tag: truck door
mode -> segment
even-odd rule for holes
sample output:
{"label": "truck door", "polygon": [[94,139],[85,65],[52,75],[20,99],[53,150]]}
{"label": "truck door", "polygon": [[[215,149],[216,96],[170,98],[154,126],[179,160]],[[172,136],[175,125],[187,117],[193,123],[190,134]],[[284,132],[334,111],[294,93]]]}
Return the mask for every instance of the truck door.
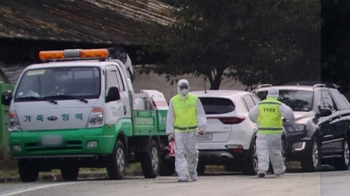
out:
{"label": "truck door", "polygon": [[115,123],[117,119],[114,118],[118,118],[129,117],[131,116],[128,93],[126,87],[126,85],[121,74],[120,70],[115,65],[106,67],[106,93],[110,87],[117,87],[119,90],[120,95],[121,99],[114,104],[110,106],[108,106],[107,110],[112,110],[109,112],[111,112],[109,116],[107,117],[108,119],[113,118],[113,123]]}

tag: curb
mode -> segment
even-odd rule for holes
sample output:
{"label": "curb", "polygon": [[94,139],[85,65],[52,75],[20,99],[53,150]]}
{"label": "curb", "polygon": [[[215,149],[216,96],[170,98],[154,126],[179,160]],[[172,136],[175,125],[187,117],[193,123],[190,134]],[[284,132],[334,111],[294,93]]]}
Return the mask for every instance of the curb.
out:
{"label": "curb", "polygon": [[[78,176],[77,180],[81,180],[98,179],[104,179],[108,180],[108,174],[105,172],[98,171],[96,172],[80,172]],[[60,173],[39,173],[39,175],[37,181],[38,182],[44,182],[59,181],[63,181]],[[0,183],[6,183],[21,182],[20,178],[17,174],[16,176],[8,177],[0,177]],[[138,171],[128,172],[127,170],[125,173],[125,176],[136,176],[143,175],[142,172]]]}

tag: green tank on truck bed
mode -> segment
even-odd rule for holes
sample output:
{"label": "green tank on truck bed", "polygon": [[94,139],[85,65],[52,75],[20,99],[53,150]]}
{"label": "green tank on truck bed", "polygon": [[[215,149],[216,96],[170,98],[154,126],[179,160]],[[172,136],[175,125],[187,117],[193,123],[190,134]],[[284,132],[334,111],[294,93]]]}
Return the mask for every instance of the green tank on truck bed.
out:
{"label": "green tank on truck bed", "polygon": [[106,168],[109,179],[122,179],[125,174],[125,170],[129,163],[140,162],[142,171],[145,178],[154,178],[159,175],[171,175],[175,172],[173,159],[169,158],[169,146],[165,129],[165,125],[168,106],[163,94],[157,90],[147,89],[142,90],[138,93],[134,93],[132,82],[134,71],[129,58],[125,52],[122,56],[118,47],[108,49],[73,49],[53,51],[42,51],[38,54],[43,63],[30,65],[24,69],[13,91],[3,91],[2,96],[2,104],[9,106],[9,144],[13,158],[18,160],[18,171],[23,182],[36,182],[39,172],[60,169],[63,180],[76,180],[79,173],[79,168],[85,167]]}

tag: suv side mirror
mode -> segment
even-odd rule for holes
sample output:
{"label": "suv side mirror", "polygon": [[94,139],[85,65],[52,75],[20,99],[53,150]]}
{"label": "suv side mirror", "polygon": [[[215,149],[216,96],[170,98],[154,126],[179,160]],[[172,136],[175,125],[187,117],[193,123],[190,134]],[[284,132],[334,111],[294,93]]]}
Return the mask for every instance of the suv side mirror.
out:
{"label": "suv side mirror", "polygon": [[119,90],[117,87],[110,87],[108,91],[108,93],[105,99],[107,101],[105,102],[115,101],[120,99],[120,95]]}
{"label": "suv side mirror", "polygon": [[328,116],[332,114],[332,111],[329,109],[321,109],[320,108],[319,113],[316,114],[317,117],[321,117]]}
{"label": "suv side mirror", "polygon": [[5,91],[4,91],[1,96],[1,101],[3,105],[9,106],[11,102],[12,98],[12,92],[9,90]]}

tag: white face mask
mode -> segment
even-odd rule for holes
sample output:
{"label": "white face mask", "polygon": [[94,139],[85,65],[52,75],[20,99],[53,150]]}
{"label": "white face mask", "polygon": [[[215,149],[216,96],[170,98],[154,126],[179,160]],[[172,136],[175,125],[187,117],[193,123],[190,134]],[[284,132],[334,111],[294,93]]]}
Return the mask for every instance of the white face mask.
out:
{"label": "white face mask", "polygon": [[186,88],[183,88],[177,87],[178,93],[185,97],[185,95],[186,97],[189,92],[190,87]]}
{"label": "white face mask", "polygon": [[182,91],[181,89],[179,93],[184,96],[186,96],[188,94],[189,90],[187,89],[183,89]]}

